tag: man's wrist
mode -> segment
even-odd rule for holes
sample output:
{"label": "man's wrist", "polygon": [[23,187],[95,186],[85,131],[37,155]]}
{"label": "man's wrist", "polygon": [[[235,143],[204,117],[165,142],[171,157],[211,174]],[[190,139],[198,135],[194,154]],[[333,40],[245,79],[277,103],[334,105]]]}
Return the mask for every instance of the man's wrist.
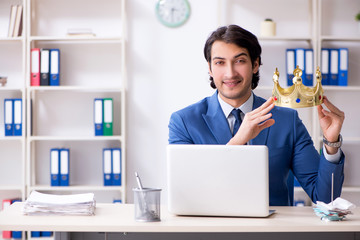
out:
{"label": "man's wrist", "polygon": [[342,145],[343,139],[341,134],[339,134],[338,141],[336,142],[332,142],[328,141],[324,135],[323,136],[323,143],[329,147],[336,148],[340,148]]}

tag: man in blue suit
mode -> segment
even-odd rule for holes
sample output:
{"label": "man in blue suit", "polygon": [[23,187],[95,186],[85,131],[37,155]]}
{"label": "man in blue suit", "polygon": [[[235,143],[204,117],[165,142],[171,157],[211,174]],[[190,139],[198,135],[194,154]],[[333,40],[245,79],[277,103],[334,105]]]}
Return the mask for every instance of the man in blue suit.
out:
{"label": "man in blue suit", "polygon": [[343,170],[344,166],[344,155],[340,148],[342,140],[340,133],[344,118],[344,113],[337,108],[324,96],[324,104],[329,110],[325,110],[321,105],[317,107],[320,125],[324,135],[324,143],[323,152],[320,156],[314,147],[310,136],[295,110],[274,106],[272,97],[266,100],[255,95],[252,91],[257,87],[259,79],[259,68],[261,64],[261,49],[256,36],[235,24],[224,27],[220,27],[210,35],[205,44],[204,54],[209,66],[210,84],[216,90],[213,95],[172,114],[169,125],[169,144],[193,144],[266,145],[269,150],[269,178],[270,206],[281,206],[292,205],[293,198],[292,193],[293,182],[287,180],[292,172],[313,202],[322,201],[327,203],[331,201],[331,185],[332,173],[334,177],[334,184],[333,195],[334,199],[340,195],[344,178]]}

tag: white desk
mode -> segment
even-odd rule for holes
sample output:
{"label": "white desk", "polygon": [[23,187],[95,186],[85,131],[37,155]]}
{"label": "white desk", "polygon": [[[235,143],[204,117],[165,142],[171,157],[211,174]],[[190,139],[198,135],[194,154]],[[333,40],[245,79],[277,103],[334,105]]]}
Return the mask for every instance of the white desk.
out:
{"label": "white desk", "polygon": [[144,223],[134,221],[134,209],[132,204],[97,204],[96,212],[96,216],[27,216],[22,214],[22,207],[24,203],[19,202],[13,204],[0,213],[0,230],[41,231],[76,232],[156,232],[160,233],[180,232],[221,232],[225,233],[254,232],[360,232],[360,207],[356,208],[353,215],[348,215],[347,220],[338,222],[326,222],[322,221],[316,216],[311,207],[273,207],[277,212],[268,218],[248,218],[204,217],[187,217],[175,216],[167,212],[166,207],[162,207],[161,218],[161,222],[151,222]]}

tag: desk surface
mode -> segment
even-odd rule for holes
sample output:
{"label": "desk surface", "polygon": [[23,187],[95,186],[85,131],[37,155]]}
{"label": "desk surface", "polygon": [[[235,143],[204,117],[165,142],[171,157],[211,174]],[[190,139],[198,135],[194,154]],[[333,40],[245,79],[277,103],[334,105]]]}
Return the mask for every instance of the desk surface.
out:
{"label": "desk surface", "polygon": [[354,215],[348,215],[347,220],[338,222],[328,222],[322,221],[316,216],[311,207],[273,207],[270,209],[275,209],[276,213],[266,218],[245,218],[223,217],[192,217],[176,216],[167,212],[166,207],[161,208],[161,222],[136,222],[134,219],[134,208],[133,204],[97,204],[95,216],[27,216],[22,214],[22,207],[24,203],[19,202],[13,204],[0,213],[0,230],[45,231],[86,232],[360,232],[360,207],[353,210]]}

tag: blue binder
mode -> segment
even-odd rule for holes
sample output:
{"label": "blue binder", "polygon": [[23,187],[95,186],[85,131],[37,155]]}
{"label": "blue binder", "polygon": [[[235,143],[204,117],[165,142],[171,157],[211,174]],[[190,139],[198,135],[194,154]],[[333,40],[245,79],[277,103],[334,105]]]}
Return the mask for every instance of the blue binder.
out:
{"label": "blue binder", "polygon": [[121,149],[119,148],[113,148],[112,151],[112,176],[113,184],[111,185],[121,186]]}
{"label": "blue binder", "polygon": [[348,48],[339,48],[339,66],[338,85],[341,86],[347,86],[348,84],[348,67],[349,57]]}
{"label": "blue binder", "polygon": [[41,231],[40,234],[41,237],[51,237],[53,233],[54,232],[48,231]]}
{"label": "blue binder", "polygon": [[13,100],[11,99],[4,99],[4,114],[5,132],[5,136],[13,136],[14,133],[13,128],[14,128],[13,123]]}
{"label": "blue binder", "polygon": [[59,172],[60,162],[60,156],[59,149],[54,148],[50,150],[50,170],[51,182],[51,186],[60,186]]}
{"label": "blue binder", "polygon": [[31,231],[31,235],[32,239],[34,237],[40,237],[40,231]]}
{"label": "blue binder", "polygon": [[[12,231],[12,238],[15,239],[21,239],[22,237],[22,231]],[[21,202],[21,200],[19,199],[14,199],[10,202],[13,204],[15,202]]]}
{"label": "blue binder", "polygon": [[295,66],[298,66],[303,72],[302,76],[301,76],[303,84],[305,81],[305,71],[306,73],[305,64],[305,49],[303,48],[296,48],[295,51],[295,58],[296,58],[295,62]]}
{"label": "blue binder", "polygon": [[330,85],[334,86],[338,85],[339,61],[339,50],[337,49],[330,49],[330,82],[329,80]]}
{"label": "blue binder", "polygon": [[294,78],[293,72],[296,66],[295,63],[295,49],[287,49],[286,52],[286,66],[287,78],[287,82],[288,86],[292,86],[293,84],[293,76]]}
{"label": "blue binder", "polygon": [[95,136],[103,136],[103,99],[99,98],[95,98],[94,101],[94,118],[95,132]]}
{"label": "blue binder", "polygon": [[305,49],[305,64],[304,79],[303,84],[306,86],[313,86],[313,80],[314,66],[313,53],[313,49]]}
{"label": "blue binder", "polygon": [[14,136],[22,136],[22,99],[13,99],[13,108],[14,120],[13,118],[14,126]]}
{"label": "blue binder", "polygon": [[50,78],[49,82],[51,86],[59,86],[60,84],[60,50],[58,49],[50,49]]}
{"label": "blue binder", "polygon": [[70,162],[69,149],[60,149],[60,186],[69,186],[69,164]]}
{"label": "blue binder", "polygon": [[321,65],[322,81],[322,85],[329,85],[330,83],[330,53],[329,49],[323,48],[321,51]]}
{"label": "blue binder", "polygon": [[103,149],[103,168],[104,182],[104,186],[111,186],[112,184],[112,150],[108,148],[104,148],[106,149]]}

